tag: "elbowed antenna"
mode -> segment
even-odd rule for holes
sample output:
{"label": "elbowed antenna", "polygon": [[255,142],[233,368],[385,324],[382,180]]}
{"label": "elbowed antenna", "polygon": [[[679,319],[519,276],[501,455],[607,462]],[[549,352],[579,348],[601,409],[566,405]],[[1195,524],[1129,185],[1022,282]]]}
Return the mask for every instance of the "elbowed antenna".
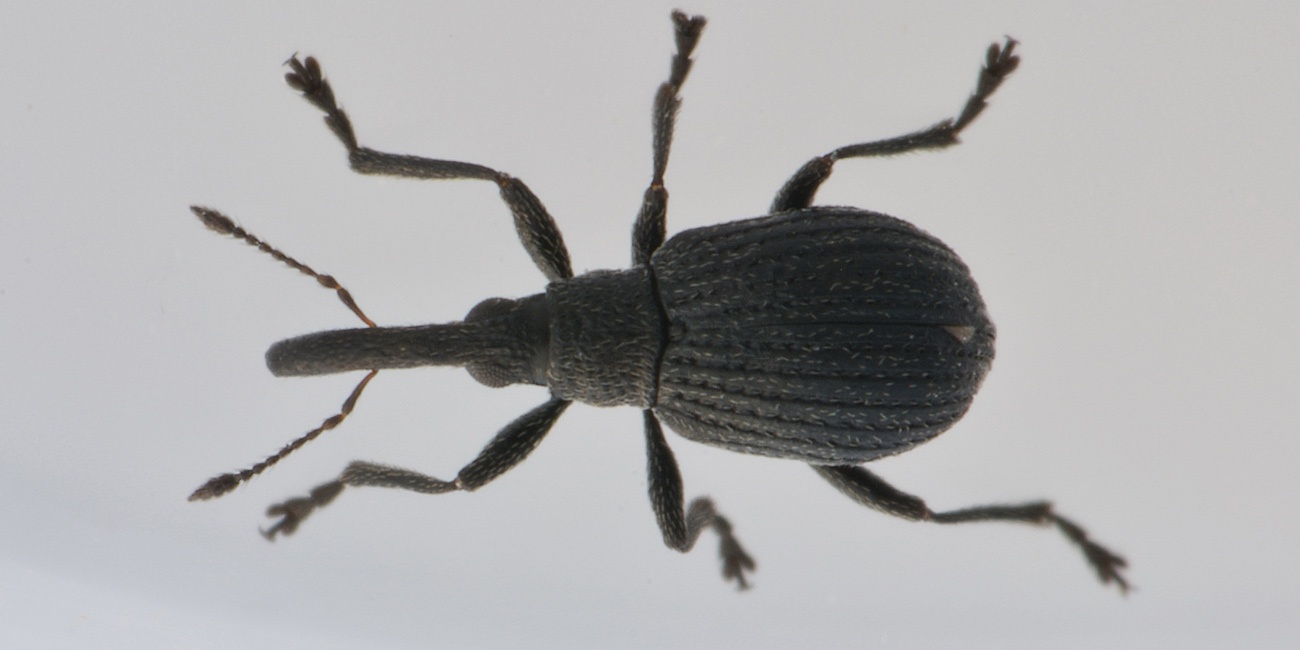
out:
{"label": "elbowed antenna", "polygon": [[334,290],[341,301],[370,327],[314,333],[274,343],[265,356],[270,370],[277,376],[321,375],[358,370],[370,370],[345,401],[340,411],[254,466],[214,477],[189,496],[191,501],[217,498],[257,475],[323,433],[338,426],[351,412],[365,387],[380,369],[437,365],[466,366],[476,380],[492,386],[523,382],[545,385],[549,334],[546,293],[518,300],[489,299],[470,312],[465,321],[409,327],[380,328],[362,312],[349,293],[331,276],[319,273],[239,227],[233,220],[216,210],[191,205],[192,212],[212,231],[240,239],[292,268],[315,279],[323,287]]}
{"label": "elbowed antenna", "polygon": [[242,483],[259,474],[308,442],[313,440],[325,431],[335,428],[351,413],[364,388],[379,371],[373,369],[358,384],[344,403],[339,413],[326,419],[321,425],[286,445],[279,451],[253,466],[249,468],[216,476],[203,484],[190,495],[189,501],[209,500],[224,495]]}
{"label": "elbowed antenna", "polygon": [[[271,456],[249,468],[216,476],[194,491],[189,497],[189,501],[206,500],[221,496],[265,470],[325,431],[335,428],[350,414],[364,389],[377,373],[378,369],[370,369],[369,373],[360,381],[345,401],[339,413],[326,419],[321,425],[293,441]],[[334,290],[339,298],[349,309],[372,329],[378,326],[365,315],[348,292],[332,276],[321,274],[263,241],[240,227],[231,219],[218,211],[200,206],[191,206],[191,210],[210,230],[242,240],[290,267],[315,279],[323,287]]]}
{"label": "elbowed antenna", "polygon": [[341,286],[332,276],[320,274],[308,266],[285,254],[235,224],[233,220],[218,211],[200,206],[194,205],[189,208],[209,229],[220,234],[227,235],[240,239],[266,253],[275,259],[298,271],[315,279],[323,287],[336,291],[339,298],[351,311],[370,327],[376,327],[375,323],[364,314],[346,289]]}
{"label": "elbowed antenna", "polygon": [[426,366],[463,366],[476,361],[521,353],[518,343],[497,329],[474,322],[453,322],[407,327],[382,327],[324,331],[283,340],[272,345],[266,353],[267,366],[275,376],[305,376],[331,374],[359,370],[399,369]]}

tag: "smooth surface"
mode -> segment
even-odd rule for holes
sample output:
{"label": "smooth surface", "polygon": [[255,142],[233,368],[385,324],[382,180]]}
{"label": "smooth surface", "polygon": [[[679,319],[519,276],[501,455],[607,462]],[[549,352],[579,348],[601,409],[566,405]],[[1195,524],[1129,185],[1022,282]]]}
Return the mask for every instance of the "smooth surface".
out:
{"label": "smooth surface", "polygon": [[936,441],[872,468],[937,508],[1046,497],[1132,561],[1130,598],[1099,587],[1076,552],[1053,531],[1006,525],[942,527],[896,521],[854,505],[802,465],[727,453],[670,436],[689,496],[710,493],[759,564],[751,592],[737,595],[721,581],[711,538],[685,558],[663,547],[647,497],[640,415],[632,409],[571,408],[528,462],[476,493],[425,496],[380,490],[347,492],[293,536],[268,545],[257,533],[265,506],[333,477],[352,458],[395,463],[448,479],[507,422],[546,400],[541,388],[487,389],[456,369],[381,372],[349,420],[249,485],[211,504],[184,500],[210,476],[250,465],[333,414],[360,376],[277,380],[262,365],[266,346],[290,335],[358,324],[330,293],[241,244],[206,232],[187,206],[209,205],[345,285],[371,317],[388,326],[459,319],[484,297],[534,294],[543,288],[491,183],[395,181],[355,176],[316,111],[283,85],[279,64],[296,51],[318,55],[365,145],[488,164],[524,179],[558,219],[578,270],[627,266],[632,222],[650,172],[650,105],[673,52],[668,3],[569,3],[523,8],[494,3],[422,2],[403,7],[251,3],[175,9],[165,3],[9,5],[0,10],[0,551],[0,647],[11,648],[1218,648],[1290,648],[1300,636],[1300,486],[1295,402],[1300,392],[1300,164],[1300,66],[1294,2],[1049,5],[1045,3],[697,3],[683,7],[708,16],[668,164],[669,231],[758,215],[800,164],[837,146],[918,130],[961,110],[986,47],[1008,33],[1020,40],[1023,63],[954,150],[838,165],[819,202],[855,205],[908,219],[951,245],[972,268],[999,331],[998,359],[968,417]]}

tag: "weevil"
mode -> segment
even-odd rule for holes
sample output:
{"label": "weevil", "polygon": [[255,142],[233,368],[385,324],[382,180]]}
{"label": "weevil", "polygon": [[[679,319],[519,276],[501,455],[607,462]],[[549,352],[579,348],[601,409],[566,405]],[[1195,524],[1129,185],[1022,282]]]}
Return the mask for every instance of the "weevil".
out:
{"label": "weevil", "polygon": [[278,521],[262,533],[269,539],[293,533],[311,513],[333,501],[345,487],[380,486],[431,494],[477,490],[526,459],[573,401],[599,406],[632,406],[643,410],[650,501],[666,546],[687,553],[707,527],[719,535],[724,577],[743,589],[755,565],[709,497],[697,497],[686,508],[681,475],[660,423],[688,439],[733,451],[801,461],[855,502],[903,519],[949,524],[979,521],[1006,521],[1056,527],[1081,550],[1101,581],[1127,591],[1123,558],[1098,544],[1045,501],[934,512],[923,500],[892,487],[861,464],[909,450],[949,429],[966,413],[994,358],[995,329],[968,267],[946,244],[904,220],[854,207],[813,206],[814,195],[840,159],[884,156],[952,146],[1019,62],[1014,38],[989,46],[974,92],[957,117],[907,135],[842,147],[808,161],[779,189],[767,215],[682,232],[665,241],[666,192],[664,178],[680,97],[706,19],[673,12],[676,46],[668,80],[659,86],[652,105],[653,173],[632,231],[632,268],[575,274],[557,225],[535,194],[519,179],[483,165],[382,152],[362,146],[315,58],[290,58],[286,82],[325,115],[325,123],[346,148],[352,169],[359,173],[426,179],[475,179],[496,182],[525,250],[549,281],[544,292],[518,299],[490,298],[476,305],[461,322],[404,327],[378,327],[339,283],[269,246],[214,209],[191,207],[208,228],[243,240],[330,288],[368,327],[307,334],[275,343],[266,354],[267,367],[278,377],[368,371],[336,415],[249,469],[214,477],[189,497],[201,501],[225,494],[348,417],[366,384],[382,369],[443,365],[465,367],[473,378],[490,388],[522,383],[548,387],[549,400],[510,423],[451,481],[374,462],[351,462],[339,477],[267,510]]}

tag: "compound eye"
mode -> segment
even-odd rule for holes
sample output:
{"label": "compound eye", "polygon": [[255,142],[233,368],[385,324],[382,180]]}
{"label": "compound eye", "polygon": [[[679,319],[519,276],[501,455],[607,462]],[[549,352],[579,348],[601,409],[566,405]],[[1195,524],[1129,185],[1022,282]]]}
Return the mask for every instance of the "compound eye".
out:
{"label": "compound eye", "polygon": [[470,310],[465,318],[465,322],[478,322],[508,315],[517,302],[516,300],[501,298],[489,298],[482,301]]}
{"label": "compound eye", "polygon": [[[491,361],[475,361],[464,366],[468,372],[476,381],[485,386],[495,388],[503,387],[521,381],[515,377],[517,373],[502,365]],[[472,308],[465,318],[465,322],[480,322],[508,317],[517,304],[516,300],[501,298],[488,298]]]}
{"label": "compound eye", "polygon": [[512,373],[507,369],[489,362],[476,362],[465,365],[466,369],[471,376],[482,385],[493,388],[500,388],[515,383]]}

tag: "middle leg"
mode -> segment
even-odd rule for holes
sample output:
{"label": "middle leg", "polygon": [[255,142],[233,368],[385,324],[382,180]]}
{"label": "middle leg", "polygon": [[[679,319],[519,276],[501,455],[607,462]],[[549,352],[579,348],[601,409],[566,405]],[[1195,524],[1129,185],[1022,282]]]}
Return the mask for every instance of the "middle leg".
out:
{"label": "middle leg", "polygon": [[669,80],[660,86],[656,95],[653,112],[653,146],[654,166],[652,182],[646,190],[633,233],[633,264],[638,266],[648,264],[650,257],[665,239],[665,219],[668,194],[664,186],[664,176],[677,113],[681,101],[678,95],[692,64],[690,56],[706,23],[704,16],[688,17],[680,11],[674,11],[672,15],[675,27],[676,48]]}
{"label": "middle leg", "polygon": [[717,513],[711,500],[706,497],[693,499],[688,512],[684,510],[684,503],[682,479],[674,457],[664,438],[661,427],[651,410],[643,410],[646,432],[650,499],[666,545],[683,553],[690,551],[705,527],[712,527],[720,538],[719,552],[723,562],[723,575],[726,580],[736,579],[739,589],[746,589],[748,585],[743,572],[755,570],[755,562],[745,551],[733,534],[729,521]]}

